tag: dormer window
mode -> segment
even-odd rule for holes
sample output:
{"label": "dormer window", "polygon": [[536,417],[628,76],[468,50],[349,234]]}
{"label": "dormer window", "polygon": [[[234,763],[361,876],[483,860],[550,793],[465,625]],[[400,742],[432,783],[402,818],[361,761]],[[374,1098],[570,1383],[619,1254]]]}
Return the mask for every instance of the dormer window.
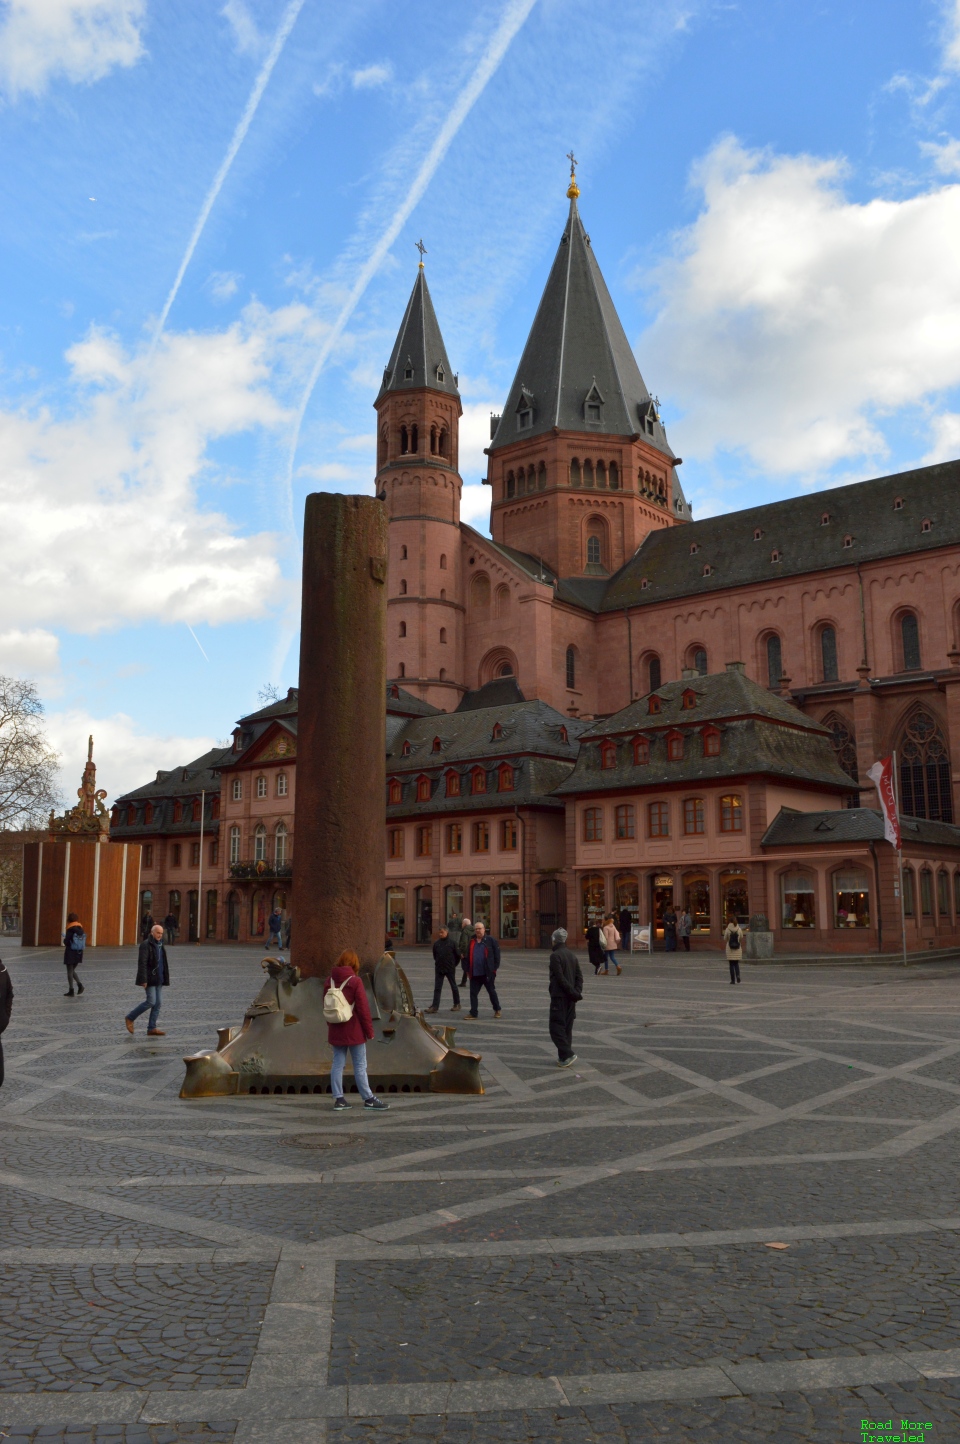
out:
{"label": "dormer window", "polygon": [[649,740],[645,737],[636,737],[633,742],[633,760],[635,765],[647,765],[649,762]]}
{"label": "dormer window", "polygon": [[502,764],[498,771],[498,786],[500,792],[513,791],[515,786],[514,775],[514,770],[512,766],[508,764]]}
{"label": "dormer window", "polygon": [[843,543],[843,549],[851,549],[854,543],[854,538],[852,534],[848,534],[844,536]]}
{"label": "dormer window", "polygon": [[388,800],[390,804],[395,805],[400,803],[402,799],[402,787],[400,781],[394,778],[389,780],[388,787]]}
{"label": "dormer window", "polygon": [[700,548],[699,543],[693,542],[690,547],[690,554],[695,555],[699,552]]}
{"label": "dormer window", "polygon": [[431,796],[431,783],[429,777],[420,777],[417,783],[417,801],[429,801]]}
{"label": "dormer window", "polygon": [[516,410],[518,430],[532,429],[534,419],[533,408],[533,396],[522,386]]}
{"label": "dormer window", "polygon": [[682,761],[684,754],[684,738],[682,733],[678,732],[670,732],[667,738],[667,756],[669,761]]}
{"label": "dormer window", "polygon": [[771,552],[771,563],[779,563],[782,559],[782,553],[778,548],[774,548]]}
{"label": "dormer window", "polygon": [[646,419],[645,424],[646,431],[649,436],[653,436],[654,432],[654,420],[652,416],[648,416]]}
{"label": "dormer window", "polygon": [[584,419],[588,424],[599,425],[602,420],[603,397],[594,381],[584,401]]}
{"label": "dormer window", "polygon": [[904,498],[899,496],[894,499],[893,509],[897,511],[904,509]]}
{"label": "dormer window", "polygon": [[565,725],[561,725],[559,732],[560,741],[565,744],[569,742],[568,731]]}
{"label": "dormer window", "polygon": [[412,361],[408,357],[404,370],[404,380],[413,380],[414,376],[414,371]]}
{"label": "dormer window", "polygon": [[435,754],[442,750],[442,742],[439,736],[435,736],[432,745],[432,750]]}
{"label": "dormer window", "polygon": [[662,702],[660,697],[656,695],[651,695],[648,700],[648,714],[660,714],[662,707]]}
{"label": "dormer window", "polygon": [[650,578],[644,577],[641,581],[641,589],[644,590],[648,589],[650,585]]}
{"label": "dormer window", "polygon": [[712,568],[710,564],[706,563],[703,567],[702,575],[705,577],[709,577],[712,573]]}
{"label": "dormer window", "polygon": [[460,795],[461,790],[459,773],[451,771],[446,774],[446,794],[448,797]]}
{"label": "dormer window", "polygon": [[763,533],[761,527],[755,527],[753,534],[753,540],[758,541],[762,539]]}
{"label": "dormer window", "polygon": [[404,757],[409,757],[411,754],[411,745],[408,739],[402,743],[401,754]]}
{"label": "dormer window", "polygon": [[705,728],[702,735],[703,741],[703,755],[706,757],[716,757],[720,755],[720,732],[715,728]]}
{"label": "dormer window", "polygon": [[824,512],[821,517],[821,526],[825,526],[830,524],[831,518],[830,514],[828,512]]}
{"label": "dormer window", "polygon": [[922,520],[921,528],[921,532],[926,533],[930,532],[932,529],[932,521],[928,517]]}
{"label": "dormer window", "polygon": [[503,729],[501,724],[497,721],[492,729],[491,740],[495,741],[502,740],[503,736]]}
{"label": "dormer window", "polygon": [[697,693],[691,689],[686,689],[682,695],[682,709],[687,710],[697,707]]}
{"label": "dormer window", "polygon": [[442,384],[445,379],[445,373],[442,364],[439,364],[436,369],[436,378],[438,382]]}
{"label": "dormer window", "polygon": [[475,768],[471,774],[471,792],[474,794],[481,794],[486,792],[486,772],[481,768]]}
{"label": "dormer window", "polygon": [[600,751],[601,769],[608,770],[615,768],[616,764],[616,749],[615,744],[611,741],[606,741],[600,744]]}

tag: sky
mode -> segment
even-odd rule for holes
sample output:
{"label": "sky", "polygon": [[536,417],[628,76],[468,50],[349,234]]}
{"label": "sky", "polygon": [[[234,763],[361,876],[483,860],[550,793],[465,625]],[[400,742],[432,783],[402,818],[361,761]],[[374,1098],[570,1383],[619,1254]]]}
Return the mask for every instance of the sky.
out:
{"label": "sky", "polygon": [[0,672],[35,679],[71,797],[93,731],[101,785],[113,797],[224,739],[265,687],[297,684],[300,529],[305,494],[315,490],[373,493],[375,396],[425,243],[427,275],[462,400],[463,518],[486,532],[490,491],[481,487],[490,411],[500,411],[563,228],[568,150],[577,154],[581,213],[648,386],[658,396],[695,518],[960,456],[960,0],[627,0],[587,10],[570,0],[404,0],[0,0],[0,260]]}

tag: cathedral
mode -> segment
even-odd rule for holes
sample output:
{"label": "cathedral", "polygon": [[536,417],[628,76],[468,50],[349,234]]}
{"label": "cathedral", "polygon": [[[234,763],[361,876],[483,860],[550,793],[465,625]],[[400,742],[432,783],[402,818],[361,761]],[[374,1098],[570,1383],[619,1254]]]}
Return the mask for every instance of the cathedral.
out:
{"label": "cathedral", "polygon": [[[568,213],[519,364],[486,448],[491,538],[461,522],[458,444],[461,398],[421,262],[377,396],[376,490],[389,518],[384,930],[398,941],[428,943],[442,920],[467,913],[513,944],[541,945],[559,921],[575,933],[608,912],[662,940],[662,914],[672,906],[691,912],[694,943],[717,945],[727,917],[766,919],[779,953],[884,953],[901,947],[901,911],[909,950],[951,948],[960,941],[960,616],[960,462],[931,466],[696,521],[680,485],[680,466],[604,281],[570,178]],[[295,860],[296,689],[239,722],[231,744],[141,787],[115,804],[111,836],[143,843],[142,911],[183,917],[190,937],[245,941],[262,938],[268,908],[284,910]],[[884,835],[867,769],[895,750],[905,846],[902,872]]]}

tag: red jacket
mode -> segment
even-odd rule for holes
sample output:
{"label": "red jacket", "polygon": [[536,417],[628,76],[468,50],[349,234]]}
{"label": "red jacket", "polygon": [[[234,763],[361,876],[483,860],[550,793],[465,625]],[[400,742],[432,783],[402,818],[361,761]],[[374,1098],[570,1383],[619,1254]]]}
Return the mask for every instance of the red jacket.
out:
{"label": "red jacket", "polygon": [[363,983],[350,967],[342,966],[334,968],[324,984],[324,997],[332,982],[342,988],[346,998],[354,1004],[354,1014],[347,1022],[334,1024],[328,1023],[328,1043],[332,1046],[352,1046],[373,1039],[374,1035],[369,1005]]}

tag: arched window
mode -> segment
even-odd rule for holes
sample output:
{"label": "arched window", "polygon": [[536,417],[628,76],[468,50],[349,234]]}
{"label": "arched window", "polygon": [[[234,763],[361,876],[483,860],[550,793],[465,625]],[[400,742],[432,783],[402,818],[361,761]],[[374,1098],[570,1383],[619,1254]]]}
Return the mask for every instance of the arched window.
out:
{"label": "arched window", "polygon": [[266,828],[262,823],[256,827],[254,842],[254,862],[266,861]]}
{"label": "arched window", "polygon": [[399,635],[401,638],[405,638],[407,634],[406,624],[404,620],[399,623]]}
{"label": "arched window", "polygon": [[430,431],[430,450],[431,454],[436,454],[437,448],[437,431],[435,426],[431,426]]}
{"label": "arched window", "polygon": [[407,595],[407,584],[405,579],[401,579],[399,585],[399,595]]}
{"label": "arched window", "polygon": [[832,735],[832,745],[839,765],[854,781],[858,781],[858,765],[856,744],[847,720],[838,714],[831,713],[823,719],[823,725],[829,729]]}
{"label": "arched window", "polygon": [[408,559],[408,550],[406,545],[402,545],[400,549],[400,559],[404,560]]}
{"label": "arched window", "polygon": [[587,529],[585,553],[587,567],[597,570],[604,570],[607,564],[606,551],[606,534],[604,520],[598,516],[592,516],[587,523]]}
{"label": "arched window", "polygon": [[400,427],[400,446],[401,454],[407,454],[409,450],[409,441],[407,428],[405,425]]}
{"label": "arched window", "polygon": [[771,633],[766,640],[767,683],[771,688],[779,687],[782,675],[782,655],[781,638],[777,633]]}
{"label": "arched window", "polygon": [[587,537],[587,562],[593,564],[601,564],[601,545],[600,538],[594,534]]}
{"label": "arched window", "polygon": [[594,486],[594,481],[593,462],[586,459],[583,463],[583,486],[591,488]]}
{"label": "arched window", "polygon": [[822,679],[825,683],[839,680],[838,656],[836,630],[831,626],[823,626],[820,632],[820,654]]}
{"label": "arched window", "polygon": [[418,427],[416,423],[411,426],[410,435],[410,451],[415,454],[418,450]]}
{"label": "arched window", "polygon": [[284,866],[287,860],[287,850],[288,834],[286,825],[281,821],[276,827],[275,836],[275,861],[278,868]]}
{"label": "arched window", "polygon": [[440,644],[446,644],[447,641],[446,628],[440,628],[439,633],[439,640]]}
{"label": "arched window", "polygon": [[605,489],[607,485],[607,474],[605,464],[603,460],[598,460],[596,466],[596,487]]}
{"label": "arched window", "polygon": [[398,674],[399,678],[404,679],[405,677],[405,665],[402,661],[398,665]]}
{"label": "arched window", "polygon": [[440,429],[438,441],[438,451],[441,456],[446,457],[448,453],[448,434],[445,428]]}
{"label": "arched window", "polygon": [[447,674],[445,668],[440,668],[439,673],[439,680],[442,682],[447,679]]}
{"label": "arched window", "polygon": [[537,476],[537,486],[540,491],[545,490],[547,485],[547,473],[545,464],[542,460],[539,464]]}
{"label": "arched window", "polygon": [[928,918],[933,915],[933,874],[929,868],[925,867],[920,870],[920,883],[921,917]]}
{"label": "arched window", "polygon": [[509,661],[504,661],[499,666],[497,670],[497,675],[500,677],[509,677],[514,675],[514,669],[512,663]]}
{"label": "arched window", "polygon": [[446,554],[441,554],[439,561],[439,566],[441,570],[447,569],[447,559]]}
{"label": "arched window", "polygon": [[942,735],[930,714],[921,710],[914,713],[907,723],[897,748],[900,779],[900,804],[904,815],[948,822],[953,821],[949,755]]}
{"label": "arched window", "polygon": [[575,689],[576,685],[576,650],[572,644],[566,648],[566,686],[570,689]]}
{"label": "arched window", "polygon": [[276,779],[276,795],[279,797],[285,797],[288,793],[288,780],[287,775],[283,772],[278,772]]}
{"label": "arched window", "polygon": [[581,469],[579,459],[574,458],[570,460],[569,472],[570,484],[574,487],[581,487]]}
{"label": "arched window", "polygon": [[609,467],[609,486],[611,490],[615,490],[619,489],[619,473],[616,461],[611,461]]}
{"label": "arched window", "polygon": [[915,918],[915,881],[913,869],[908,866],[903,868],[902,876],[903,890],[903,901],[904,917]]}
{"label": "arched window", "polygon": [[647,682],[648,684],[647,691],[652,692],[658,691],[662,683],[662,674],[661,659],[656,655],[652,655],[649,659],[647,667]]}
{"label": "arched window", "polygon": [[235,825],[230,828],[229,851],[229,860],[231,864],[239,863],[241,859],[241,829],[239,825]]}
{"label": "arched window", "polygon": [[901,670],[907,671],[920,669],[922,665],[918,619],[914,612],[906,612],[901,615],[899,623],[901,646]]}
{"label": "arched window", "polygon": [[489,615],[491,590],[489,575],[485,572],[479,572],[472,578],[470,593],[470,602],[478,617],[485,618]]}
{"label": "arched window", "polygon": [[510,588],[506,585],[501,585],[497,587],[496,596],[496,613],[497,617],[501,618],[509,616],[510,609],[511,595]]}
{"label": "arched window", "polygon": [[506,495],[507,499],[511,499],[515,496],[516,490],[515,476],[512,470],[508,474],[506,480]]}
{"label": "arched window", "polygon": [[702,648],[698,648],[694,650],[692,658],[692,664],[696,671],[701,675],[707,675],[708,660],[706,650]]}

